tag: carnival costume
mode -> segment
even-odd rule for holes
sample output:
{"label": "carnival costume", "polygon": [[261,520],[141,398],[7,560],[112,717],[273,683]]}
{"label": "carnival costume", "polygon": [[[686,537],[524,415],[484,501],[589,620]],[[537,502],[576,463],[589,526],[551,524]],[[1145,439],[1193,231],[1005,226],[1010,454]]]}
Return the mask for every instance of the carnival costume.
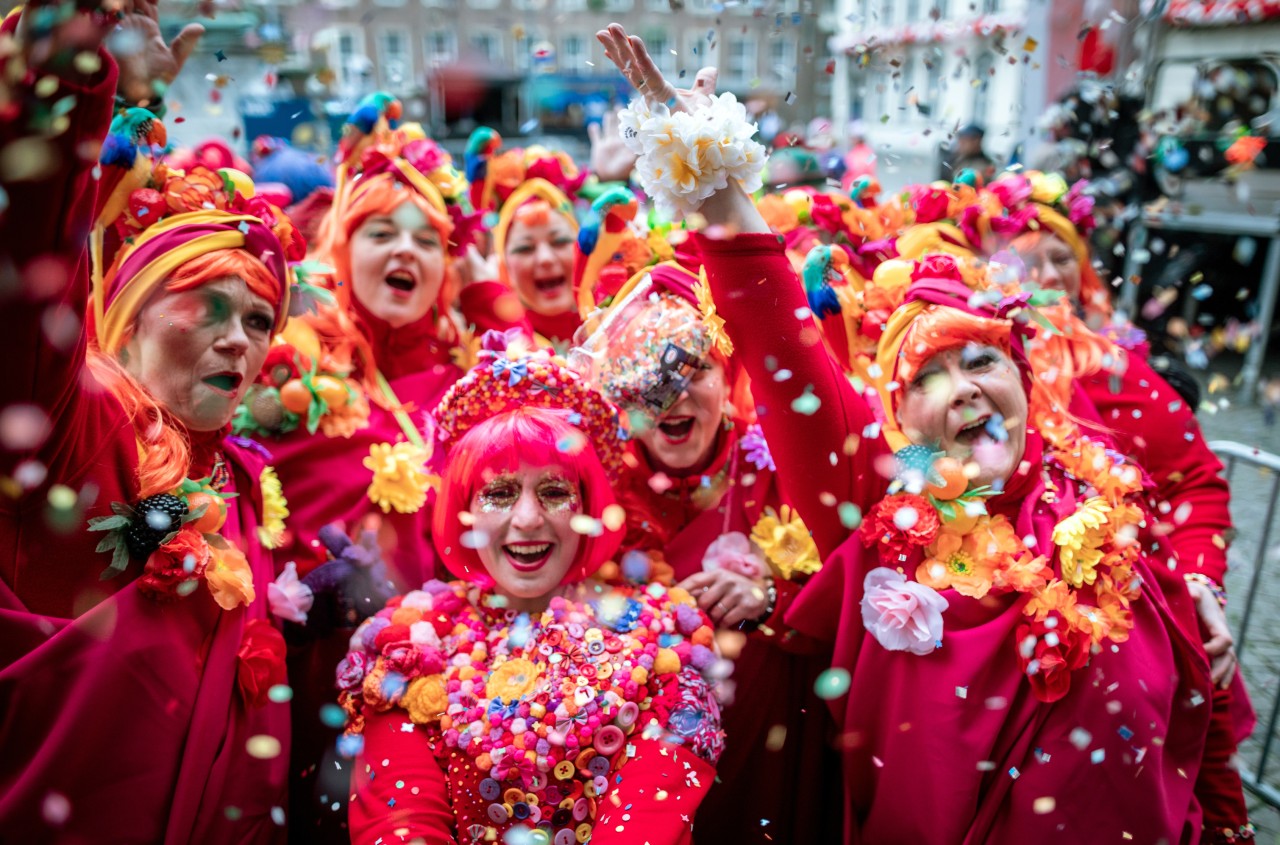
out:
{"label": "carnival costume", "polygon": [[[461,581],[434,582],[396,599],[358,629],[338,677],[352,735],[362,747],[354,778],[351,817],[353,839],[362,842],[389,835],[461,842],[493,841],[512,829],[527,828],[542,842],[689,842],[692,815],[711,783],[722,744],[717,701],[702,673],[715,663],[713,630],[687,593],[658,586],[618,590],[587,580],[617,548],[623,532],[609,486],[622,466],[623,448],[616,412],[573,373],[543,353],[512,359],[495,352],[454,387],[436,410],[445,447],[451,449],[473,427],[530,408],[550,410],[580,442],[541,446],[584,465],[582,518],[593,521],[562,584],[568,589],[539,614],[505,610],[457,515],[468,507],[476,479],[447,473],[435,534],[446,564]],[[498,452],[517,464],[528,451],[522,444],[497,445]]]}
{"label": "carnival costume", "polygon": [[[8,443],[0,473],[13,488],[3,499],[0,565],[0,760],[0,829],[20,841],[112,838],[156,842],[268,842],[281,837],[289,735],[289,710],[271,690],[284,682],[284,640],[267,615],[274,573],[269,545],[286,509],[279,486],[257,450],[222,431],[190,432],[120,367],[116,360],[146,302],[186,268],[226,255],[254,266],[261,296],[273,304],[277,331],[289,309],[285,260],[300,257],[303,245],[281,213],[254,196],[252,182],[236,171],[176,170],[154,162],[150,145],[163,142],[163,129],[150,111],[129,108],[111,122],[118,68],[104,51],[100,69],[83,85],[62,81],[52,90],[37,89],[30,102],[69,103],[67,130],[53,137],[48,153],[59,165],[37,179],[4,184],[10,202],[0,227],[6,258],[28,281],[7,304],[2,346],[14,376],[4,379],[0,407],[27,407],[49,426],[41,438]],[[4,122],[2,145],[25,137],[31,114]],[[102,144],[101,172],[82,152]]]}

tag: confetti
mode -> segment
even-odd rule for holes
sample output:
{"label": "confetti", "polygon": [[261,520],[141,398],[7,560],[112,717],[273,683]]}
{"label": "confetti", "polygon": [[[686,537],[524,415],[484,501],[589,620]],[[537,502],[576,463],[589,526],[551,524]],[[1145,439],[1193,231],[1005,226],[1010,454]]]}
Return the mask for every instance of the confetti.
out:
{"label": "confetti", "polygon": [[815,682],[814,687],[815,694],[820,698],[827,700],[835,699],[848,692],[851,684],[851,675],[845,668],[833,667],[821,673]]}

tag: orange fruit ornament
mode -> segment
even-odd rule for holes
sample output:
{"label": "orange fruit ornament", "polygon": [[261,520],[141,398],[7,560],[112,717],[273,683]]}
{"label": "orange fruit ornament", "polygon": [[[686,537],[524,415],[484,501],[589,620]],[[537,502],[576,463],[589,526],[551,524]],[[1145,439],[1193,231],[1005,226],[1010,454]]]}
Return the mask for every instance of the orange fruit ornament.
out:
{"label": "orange fruit ornament", "polygon": [[312,400],[311,392],[300,379],[291,379],[280,388],[280,400],[285,409],[297,415],[306,415]]}
{"label": "orange fruit ornament", "polygon": [[340,380],[332,376],[322,375],[315,377],[312,383],[315,391],[324,401],[329,409],[334,409],[342,408],[347,404],[349,396],[346,385]]}
{"label": "orange fruit ornament", "polygon": [[227,514],[227,508],[226,501],[219,496],[208,492],[201,491],[187,494],[186,498],[189,510],[194,511],[203,505],[208,505],[202,516],[188,524],[196,530],[203,534],[216,533],[224,525]]}
{"label": "orange fruit ornament", "polygon": [[936,476],[943,479],[943,484],[926,483],[926,491],[935,498],[941,501],[951,501],[962,495],[968,488],[968,479],[965,474],[964,465],[957,459],[944,456],[936,460],[933,465],[933,470]]}

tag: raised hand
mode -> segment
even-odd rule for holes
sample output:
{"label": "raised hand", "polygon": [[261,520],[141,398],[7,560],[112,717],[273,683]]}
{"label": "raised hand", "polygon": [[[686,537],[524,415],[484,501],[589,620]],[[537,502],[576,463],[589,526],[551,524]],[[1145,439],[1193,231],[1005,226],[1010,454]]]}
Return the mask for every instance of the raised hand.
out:
{"label": "raised hand", "polygon": [[107,42],[120,68],[118,90],[128,102],[140,104],[158,100],[177,76],[193,51],[205,28],[200,23],[187,24],[170,44],[166,44],[161,34],[158,18],[158,5],[156,0],[130,0],[117,29],[117,36]]}
{"label": "raised hand", "polygon": [[620,134],[617,112],[611,109],[604,116],[602,125],[594,123],[588,124],[588,134],[591,142],[590,159],[591,172],[602,182],[620,181],[624,182],[628,180],[636,162],[636,155],[627,147]]}
{"label": "raised hand", "polygon": [[604,47],[606,55],[650,104],[667,104],[672,111],[695,112],[710,103],[710,98],[715,92],[718,72],[713,66],[699,70],[692,89],[677,89],[665,78],[657,67],[640,36],[628,36],[621,24],[613,23],[605,30],[597,32],[596,37]]}

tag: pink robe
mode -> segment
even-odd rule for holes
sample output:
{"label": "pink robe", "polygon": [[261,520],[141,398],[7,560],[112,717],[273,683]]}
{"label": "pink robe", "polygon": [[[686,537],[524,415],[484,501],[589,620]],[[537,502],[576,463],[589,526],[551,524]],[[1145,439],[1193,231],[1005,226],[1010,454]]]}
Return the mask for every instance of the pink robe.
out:
{"label": "pink robe", "polygon": [[[0,451],[0,476],[10,477],[22,462],[36,461],[48,470],[44,480],[18,497],[0,496],[0,832],[13,841],[271,842],[282,838],[290,718],[286,704],[248,705],[238,688],[239,652],[247,622],[267,618],[267,588],[274,575],[271,557],[258,543],[260,459],[213,434],[192,434],[193,475],[207,474],[219,446],[232,472],[233,501],[221,536],[244,552],[253,572],[257,600],[247,607],[221,611],[202,583],[191,596],[164,604],[143,596],[135,586],[142,567],[134,561],[124,574],[102,582],[111,555],[94,551],[103,535],[87,532],[87,519],[109,514],[112,501],[135,503],[138,497],[136,437],[116,398],[102,390],[85,369],[86,334],[83,327],[59,346],[45,332],[53,305],[78,318],[86,313],[89,288],[86,236],[95,201],[94,161],[79,158],[80,150],[93,150],[108,130],[116,82],[116,64],[103,52],[103,69],[84,86],[64,83],[53,96],[74,98],[69,127],[51,148],[60,167],[39,181],[3,184],[12,204],[0,222],[0,259],[27,271],[24,287],[6,287],[0,348],[8,369],[0,384],[0,407],[32,404],[47,414],[52,427],[41,444],[19,451]],[[47,504],[54,483],[78,492],[82,506],[60,514]],[[279,741],[279,753],[256,758],[245,751],[250,736]],[[22,134],[25,115],[0,128],[0,147]],[[61,285],[57,271],[28,264],[37,258],[54,258],[67,272]]]}

